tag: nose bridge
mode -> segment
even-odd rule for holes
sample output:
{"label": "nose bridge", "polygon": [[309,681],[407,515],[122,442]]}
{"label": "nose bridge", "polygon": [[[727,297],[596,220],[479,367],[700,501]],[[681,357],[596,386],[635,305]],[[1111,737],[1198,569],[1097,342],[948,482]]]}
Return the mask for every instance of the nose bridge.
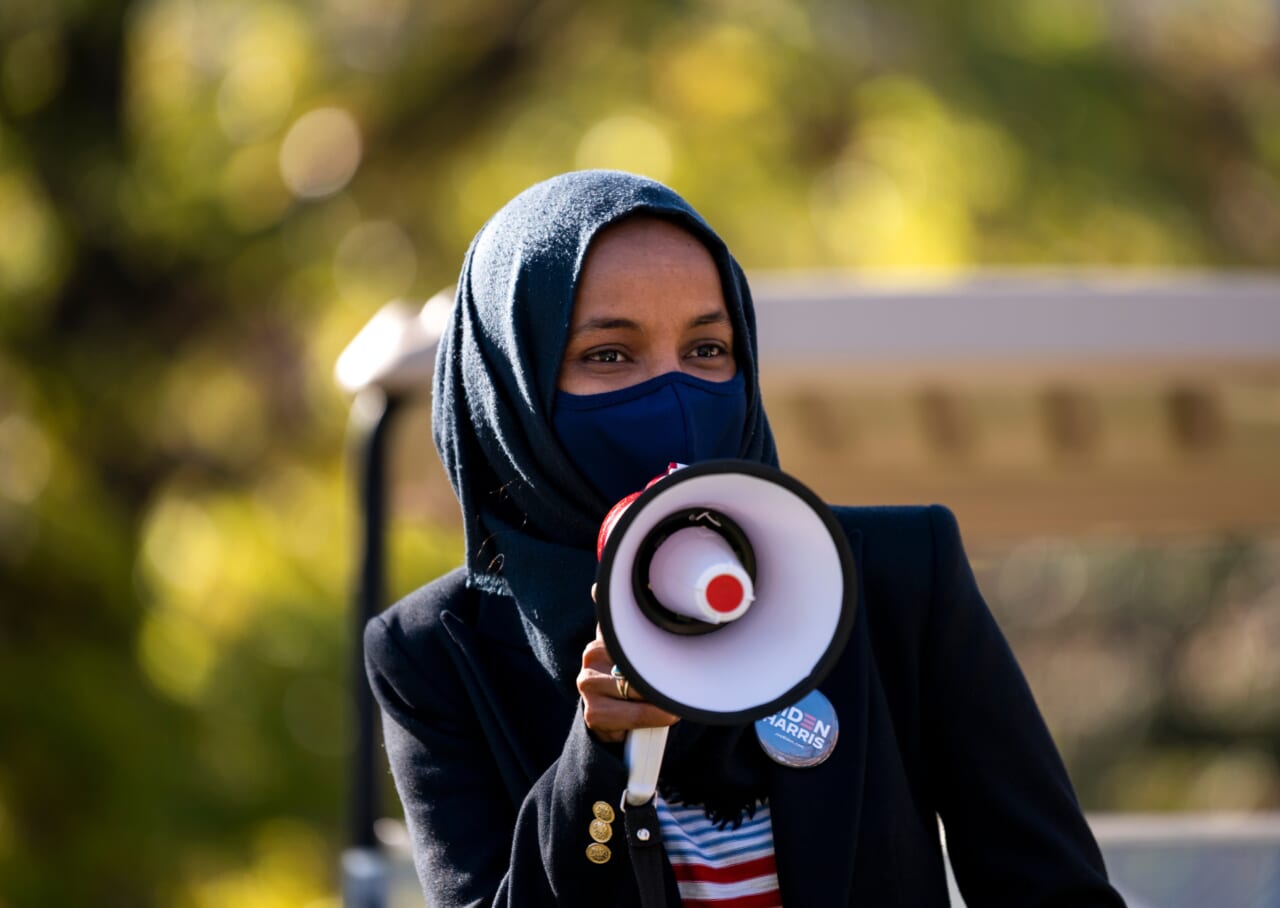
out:
{"label": "nose bridge", "polygon": [[684,364],[678,355],[669,351],[664,351],[652,359],[650,377],[655,377],[675,372],[685,371]]}
{"label": "nose bridge", "polygon": [[685,364],[681,355],[679,336],[671,336],[672,332],[665,330],[660,332],[651,340],[646,361],[646,380],[673,372],[685,371]]}

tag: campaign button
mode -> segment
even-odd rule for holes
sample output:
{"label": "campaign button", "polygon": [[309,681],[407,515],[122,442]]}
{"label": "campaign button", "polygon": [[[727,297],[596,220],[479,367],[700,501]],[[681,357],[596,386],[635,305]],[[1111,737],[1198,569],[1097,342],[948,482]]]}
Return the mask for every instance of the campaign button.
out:
{"label": "campaign button", "polygon": [[762,748],[771,759],[784,766],[804,768],[819,765],[827,759],[833,751],[838,735],[838,722],[832,703],[820,692],[815,689],[795,704],[755,722],[756,735]]}

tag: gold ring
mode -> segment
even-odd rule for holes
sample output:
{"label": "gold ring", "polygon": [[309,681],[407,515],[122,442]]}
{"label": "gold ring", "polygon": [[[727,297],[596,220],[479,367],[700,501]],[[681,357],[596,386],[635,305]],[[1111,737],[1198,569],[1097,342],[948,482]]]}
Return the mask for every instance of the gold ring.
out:
{"label": "gold ring", "polygon": [[610,675],[614,679],[616,687],[622,699],[629,700],[630,682],[623,674],[616,664],[611,667]]}

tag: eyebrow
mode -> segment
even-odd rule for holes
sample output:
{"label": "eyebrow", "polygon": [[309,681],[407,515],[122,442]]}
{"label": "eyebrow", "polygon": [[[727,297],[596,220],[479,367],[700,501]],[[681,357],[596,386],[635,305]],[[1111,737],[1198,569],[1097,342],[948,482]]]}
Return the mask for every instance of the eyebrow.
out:
{"label": "eyebrow", "polygon": [[[640,324],[632,319],[617,317],[601,317],[590,319],[570,331],[570,338],[597,331],[622,329],[627,330],[641,330]],[[709,325],[729,323],[728,314],[722,310],[716,310],[697,316],[689,321],[687,327],[691,328]]]}

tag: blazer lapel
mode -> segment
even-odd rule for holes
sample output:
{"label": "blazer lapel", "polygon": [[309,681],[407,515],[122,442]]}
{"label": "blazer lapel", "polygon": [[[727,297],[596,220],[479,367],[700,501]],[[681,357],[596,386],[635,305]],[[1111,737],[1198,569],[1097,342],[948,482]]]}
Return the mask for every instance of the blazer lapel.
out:
{"label": "blazer lapel", "polygon": [[[770,802],[775,852],[782,902],[789,908],[847,904],[863,800],[868,727],[869,637],[863,598],[860,533],[848,534],[855,567],[857,595],[855,621],[843,656],[818,688],[832,702],[839,724],[836,746],[826,761],[812,768],[790,768],[774,763],[770,785]],[[846,890],[840,894],[831,891],[832,879],[845,879]],[[832,865],[846,869],[843,874],[832,874]]]}

